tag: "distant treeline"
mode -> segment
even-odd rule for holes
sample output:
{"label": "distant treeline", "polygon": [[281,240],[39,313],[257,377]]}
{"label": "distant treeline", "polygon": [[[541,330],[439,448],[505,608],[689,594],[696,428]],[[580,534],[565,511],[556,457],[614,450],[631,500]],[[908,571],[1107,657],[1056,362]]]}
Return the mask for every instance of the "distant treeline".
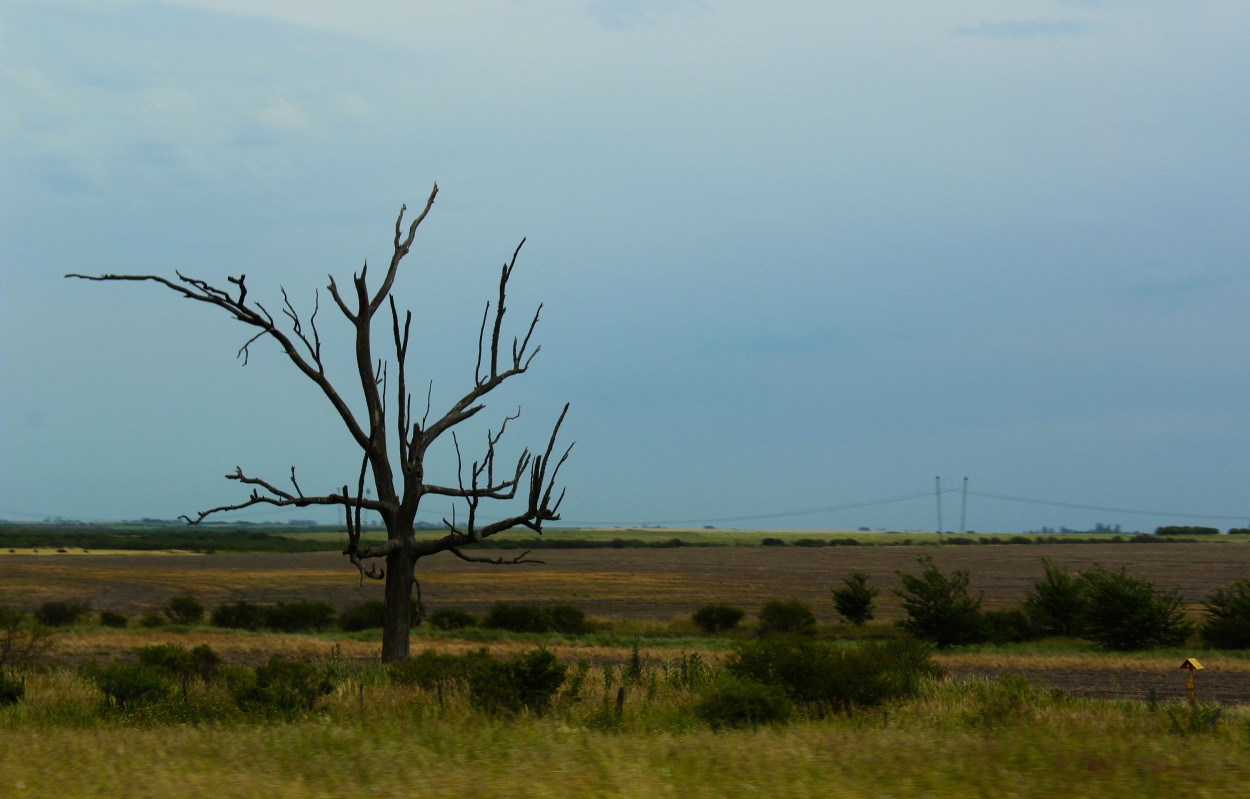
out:
{"label": "distant treeline", "polygon": [[[1155,531],[1157,535],[1178,536],[1211,535],[1219,535],[1221,531],[1215,527],[1195,526],[1166,526],[1158,527]],[[1228,534],[1232,535],[1245,534],[1250,534],[1250,528],[1232,528],[1228,530]]]}
{"label": "distant treeline", "polygon": [[264,531],[209,528],[189,528],[146,529],[141,532],[127,531],[105,526],[88,525],[67,527],[2,525],[0,529],[0,549],[130,550],[134,551],[181,550],[201,552],[307,552],[340,549],[342,545],[323,541],[302,540],[269,533]]}

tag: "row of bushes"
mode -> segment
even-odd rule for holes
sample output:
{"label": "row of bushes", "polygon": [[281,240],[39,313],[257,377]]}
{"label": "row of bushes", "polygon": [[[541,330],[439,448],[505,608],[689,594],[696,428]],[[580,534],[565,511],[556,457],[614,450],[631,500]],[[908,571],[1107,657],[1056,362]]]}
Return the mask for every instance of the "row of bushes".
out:
{"label": "row of bushes", "polygon": [[[948,575],[937,569],[929,555],[917,560],[923,568],[920,574],[898,573],[903,587],[895,593],[901,598],[905,617],[897,623],[904,631],[942,647],[982,643],[1016,643],[1054,636],[1083,637],[1111,650],[1132,650],[1182,646],[1197,630],[1206,646],[1223,649],[1250,649],[1250,580],[1242,580],[1207,597],[1203,605],[1206,616],[1197,628],[1185,615],[1184,601],[1178,591],[1162,589],[1143,579],[1099,566],[1074,576],[1043,557],[1045,576],[1037,582],[1019,607],[984,611],[981,597],[969,593],[970,574],[960,569]],[[760,611],[757,630],[762,636],[777,633],[815,635],[817,618],[808,606],[797,600],[767,602]],[[878,590],[868,585],[868,575],[857,571],[845,577],[842,586],[830,590],[836,610],[847,622],[859,626],[872,619]],[[692,615],[693,622],[710,635],[735,629],[746,615],[743,610],[722,603],[703,606]]]}
{"label": "row of bushes", "polygon": [[[358,683],[348,695],[364,697],[365,687],[386,684],[417,687],[437,694],[441,705],[444,693],[463,691],[472,707],[489,715],[546,714],[557,700],[568,704],[583,700],[590,664],[582,660],[574,670],[543,648],[500,658],[481,650],[460,656],[426,651],[410,659],[388,665],[380,675],[376,666],[344,663],[340,657],[314,663],[276,658],[256,668],[225,664],[206,644],[190,649],[174,644],[135,648],[133,662],[89,663],[79,668],[80,675],[96,687],[101,698],[95,712],[107,718],[140,723],[178,723],[259,717],[289,720],[319,711],[324,697],[343,689],[348,680]],[[695,654],[664,670],[664,682],[691,715],[712,727],[740,727],[849,712],[916,695],[924,681],[941,675],[928,646],[909,638],[846,648],[794,634],[739,642],[722,668],[712,667]],[[645,687],[647,696],[656,693],[656,670],[635,652],[630,665],[615,673],[610,665],[604,665],[604,706],[589,722],[599,724],[619,723],[623,693],[618,698],[614,715],[606,697],[615,684]],[[0,704],[23,701],[24,683],[0,679]]]}
{"label": "row of bushes", "polygon": [[[226,628],[252,630],[268,629],[283,632],[321,631],[335,627],[350,632],[383,627],[385,604],[379,600],[369,600],[339,613],[329,603],[300,600],[267,605],[243,601],[222,604],[208,614],[211,625]],[[428,616],[429,623],[437,629],[448,630],[472,627],[534,633],[551,632],[575,635],[591,632],[591,625],[582,609],[574,605],[560,604],[549,606],[496,603],[480,621],[473,615],[459,609],[442,609]],[[160,613],[148,613],[138,619],[140,626],[157,626],[168,624],[190,625],[201,622],[206,614],[206,606],[197,598],[188,594],[169,598]],[[92,613],[90,602],[75,599],[44,602],[32,613],[37,623],[50,627],[68,626],[80,622]],[[101,625],[113,627],[126,627],[131,620],[123,614],[105,609],[100,615]],[[415,602],[412,609],[412,619],[419,618]]]}

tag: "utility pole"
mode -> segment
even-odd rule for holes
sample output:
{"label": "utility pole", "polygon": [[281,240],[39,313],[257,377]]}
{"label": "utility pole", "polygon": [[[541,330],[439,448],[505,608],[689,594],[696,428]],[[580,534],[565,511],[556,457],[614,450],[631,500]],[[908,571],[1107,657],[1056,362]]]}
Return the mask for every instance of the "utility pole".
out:
{"label": "utility pole", "polygon": [[966,517],[968,486],[968,479],[965,475],[963,479],[962,489],[961,512],[960,530],[962,534],[967,532]]}
{"label": "utility pole", "polygon": [[937,510],[937,528],[936,532],[940,536],[943,531],[941,489],[941,479],[938,475],[935,479],[935,494]]}

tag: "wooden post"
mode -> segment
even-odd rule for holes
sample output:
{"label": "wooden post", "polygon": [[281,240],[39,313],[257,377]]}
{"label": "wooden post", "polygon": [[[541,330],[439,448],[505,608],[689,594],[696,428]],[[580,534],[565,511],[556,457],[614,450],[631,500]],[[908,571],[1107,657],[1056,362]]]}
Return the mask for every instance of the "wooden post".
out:
{"label": "wooden post", "polygon": [[1195,690],[1195,672],[1204,668],[1195,658],[1189,657],[1177,668],[1187,670],[1187,685],[1186,685],[1189,702],[1192,706],[1196,705]]}

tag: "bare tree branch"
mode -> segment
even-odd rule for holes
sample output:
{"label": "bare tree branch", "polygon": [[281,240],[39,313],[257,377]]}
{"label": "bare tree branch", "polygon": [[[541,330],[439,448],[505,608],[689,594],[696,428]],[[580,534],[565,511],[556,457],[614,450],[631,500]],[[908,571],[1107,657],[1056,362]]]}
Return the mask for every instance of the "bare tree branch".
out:
{"label": "bare tree branch", "polygon": [[[504,415],[496,427],[486,429],[484,451],[467,464],[455,429],[483,411],[487,396],[503,383],[527,371],[542,347],[531,344],[543,306],[539,304],[522,336],[512,336],[510,352],[502,351],[507,317],[507,289],[525,240],[521,241],[501,270],[496,297],[485,305],[480,324],[472,383],[437,419],[433,419],[433,384],[429,381],[424,411],[419,420],[414,418],[408,361],[412,340],[412,311],[401,311],[392,293],[400,266],[412,248],[417,230],[431,209],[439,189],[435,183],[420,213],[405,224],[406,205],[396,215],[390,262],[378,286],[370,290],[367,260],[352,278],[350,293],[330,275],[327,292],[352,329],[358,395],[351,406],[327,374],[318,322],[320,295],[315,291],[311,314],[303,316],[282,287],[281,326],[263,304],[250,299],[245,275],[226,276],[229,292],[201,279],[176,273],[176,279],[146,274],[66,275],[81,280],[153,282],[187,299],[215,307],[253,329],[237,353],[247,365],[253,344],[267,337],[277,342],[293,365],[314,383],[334,408],[360,450],[354,485],[320,495],[306,495],[290,467],[290,489],[237,468],[225,477],[251,489],[247,498],[181,517],[193,525],[217,514],[264,505],[275,507],[341,506],[348,538],[343,553],[357,570],[361,584],[367,579],[384,581],[386,612],[382,651],[384,661],[408,656],[411,598],[422,590],[414,572],[419,558],[446,550],[469,562],[496,564],[542,563],[528,558],[529,552],[511,558],[470,556],[461,549],[506,530],[521,527],[542,533],[544,523],[557,520],[565,492],[556,490],[556,480],[571,451],[571,444],[557,457],[554,447],[569,406],[564,405],[541,456],[522,448],[513,468],[498,469],[505,435],[521,411]],[[445,533],[431,540],[415,538],[416,518],[422,499],[430,494],[452,499],[451,521],[444,520]],[[456,477],[450,486],[427,481],[424,460],[431,446],[450,430],[457,460]],[[391,360],[373,355],[374,317],[385,301],[390,307]],[[494,522],[480,523],[483,502],[518,500],[525,481],[524,505]],[[364,543],[365,513],[377,514],[386,530],[386,541]],[[391,457],[399,457],[399,475],[393,471]],[[368,498],[367,480],[376,494]],[[459,522],[459,507],[467,511]]]}

